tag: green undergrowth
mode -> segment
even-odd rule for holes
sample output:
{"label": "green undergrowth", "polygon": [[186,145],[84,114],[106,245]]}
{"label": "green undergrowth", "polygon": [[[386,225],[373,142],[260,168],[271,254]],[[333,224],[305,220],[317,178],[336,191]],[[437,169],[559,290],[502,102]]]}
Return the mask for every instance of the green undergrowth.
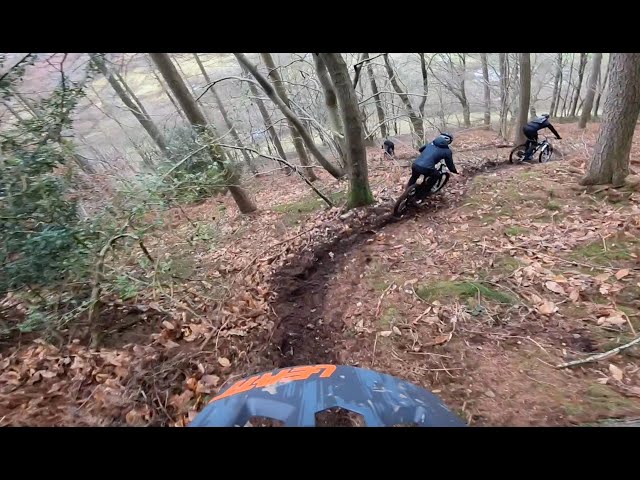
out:
{"label": "green undergrowth", "polygon": [[463,281],[459,282],[443,281],[439,281],[430,284],[422,285],[416,289],[417,295],[425,301],[430,302],[457,298],[464,299],[470,299],[481,298],[504,304],[512,304],[517,303],[517,299],[511,295],[488,286],[480,282]]}

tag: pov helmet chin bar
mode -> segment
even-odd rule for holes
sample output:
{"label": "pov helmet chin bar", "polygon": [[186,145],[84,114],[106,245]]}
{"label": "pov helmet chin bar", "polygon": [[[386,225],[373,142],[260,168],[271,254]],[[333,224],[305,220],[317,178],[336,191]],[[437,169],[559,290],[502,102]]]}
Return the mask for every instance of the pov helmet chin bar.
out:
{"label": "pov helmet chin bar", "polygon": [[285,426],[298,427],[316,427],[316,413],[337,407],[362,415],[366,426],[375,427],[401,425],[410,425],[424,427],[461,427],[467,425],[449,410],[437,396],[415,385],[392,376],[357,367],[329,365],[309,365],[278,369],[240,380],[220,392],[199,414],[191,423],[190,427],[216,426],[220,427],[243,426],[253,417],[265,417],[281,421]]}

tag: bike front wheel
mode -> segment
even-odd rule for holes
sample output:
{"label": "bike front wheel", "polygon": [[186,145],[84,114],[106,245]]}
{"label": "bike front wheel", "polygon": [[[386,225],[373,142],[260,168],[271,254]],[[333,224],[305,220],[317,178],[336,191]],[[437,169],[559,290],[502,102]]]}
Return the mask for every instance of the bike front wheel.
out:
{"label": "bike front wheel", "polygon": [[436,183],[431,189],[431,193],[436,193],[442,189],[447,183],[450,177],[450,174],[446,172],[443,172],[440,177]]}
{"label": "bike front wheel", "polygon": [[542,149],[542,150],[539,155],[539,163],[545,163],[551,160],[553,153],[553,148],[551,144],[546,144],[546,147]]}

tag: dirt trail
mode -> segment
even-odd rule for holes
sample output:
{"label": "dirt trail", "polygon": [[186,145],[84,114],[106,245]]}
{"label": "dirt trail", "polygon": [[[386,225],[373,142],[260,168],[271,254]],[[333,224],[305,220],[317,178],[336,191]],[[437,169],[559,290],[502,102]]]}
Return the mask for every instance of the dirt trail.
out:
{"label": "dirt trail", "polygon": [[[268,351],[267,360],[272,363],[271,368],[276,368],[318,363],[341,363],[337,346],[341,343],[344,324],[339,306],[328,309],[326,296],[330,281],[350,257],[345,254],[359,247],[386,225],[392,222],[404,221],[414,215],[423,215],[453,207],[460,199],[450,203],[446,187],[441,195],[435,196],[417,212],[411,213],[399,220],[392,215],[393,204],[389,202],[367,209],[362,224],[329,236],[330,240],[320,244],[310,251],[293,252],[292,263],[280,268],[273,276],[271,282],[277,298],[272,306],[277,318],[275,329]],[[475,175],[492,172],[511,167],[508,162],[498,163],[488,160],[479,165],[464,165],[463,192]],[[341,291],[350,289],[351,285],[341,285]],[[340,296],[349,301],[348,290]]]}

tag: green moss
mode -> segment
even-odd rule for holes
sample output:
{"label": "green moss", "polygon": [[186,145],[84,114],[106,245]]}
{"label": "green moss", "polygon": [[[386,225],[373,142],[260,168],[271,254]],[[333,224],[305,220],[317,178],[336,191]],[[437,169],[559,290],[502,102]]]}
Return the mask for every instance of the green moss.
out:
{"label": "green moss", "polygon": [[510,273],[521,267],[520,262],[515,258],[508,256],[504,256],[506,257],[502,257],[495,262],[494,263],[494,268],[500,271],[503,271],[507,273]]}
{"label": "green moss", "polygon": [[546,203],[545,208],[552,211],[560,211],[562,208],[562,206],[557,202],[553,200],[550,200]]}
{"label": "green moss", "polygon": [[397,320],[399,315],[399,311],[394,307],[390,307],[385,310],[381,316],[377,321],[377,327],[386,330],[390,330],[393,323]]}
{"label": "green moss", "polygon": [[525,234],[529,232],[529,230],[528,229],[517,226],[511,226],[505,229],[505,234],[509,236],[516,236]]}
{"label": "green moss", "polygon": [[630,260],[634,258],[629,253],[629,248],[637,243],[637,240],[633,239],[619,237],[618,239],[611,240],[607,240],[607,250],[605,251],[603,242],[599,241],[574,249],[570,256],[576,259],[586,259],[593,263],[604,264],[611,261]]}
{"label": "green moss", "polygon": [[506,304],[513,304],[518,301],[510,295],[491,288],[479,282],[468,282],[470,281],[458,282],[441,281],[418,287],[416,290],[417,295],[422,299],[428,302],[436,300],[457,297],[474,299],[479,295],[483,298]]}

